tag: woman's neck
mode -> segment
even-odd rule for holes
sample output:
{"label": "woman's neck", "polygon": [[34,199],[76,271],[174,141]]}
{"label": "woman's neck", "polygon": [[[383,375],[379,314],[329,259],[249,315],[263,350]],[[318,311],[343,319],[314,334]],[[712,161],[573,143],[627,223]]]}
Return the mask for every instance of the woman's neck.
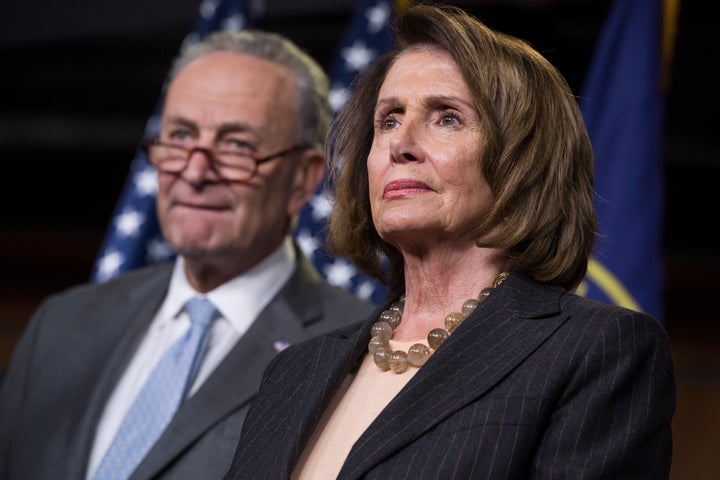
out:
{"label": "woman's neck", "polygon": [[438,252],[421,257],[405,255],[405,302],[401,324],[395,332],[394,340],[403,341],[424,338],[432,328],[444,328],[444,319],[449,313],[461,311],[463,303],[470,298],[477,298],[481,290],[491,286],[499,273],[508,270],[508,262],[502,250],[475,247],[465,252]]}

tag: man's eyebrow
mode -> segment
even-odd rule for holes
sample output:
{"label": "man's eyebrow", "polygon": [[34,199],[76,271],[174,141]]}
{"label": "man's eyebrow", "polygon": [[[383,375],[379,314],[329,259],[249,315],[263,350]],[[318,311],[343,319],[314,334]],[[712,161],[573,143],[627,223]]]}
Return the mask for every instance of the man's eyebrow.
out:
{"label": "man's eyebrow", "polygon": [[[219,125],[216,130],[216,136],[221,137],[224,135],[234,133],[255,133],[253,126],[245,122],[227,122]],[[195,132],[200,130],[196,122],[193,121],[181,116],[172,116],[167,119],[167,124],[185,127]]]}
{"label": "man's eyebrow", "polygon": [[240,133],[244,132],[251,133],[255,133],[254,128],[250,125],[244,122],[229,122],[229,123],[221,123],[217,129],[217,135],[220,136],[230,133]]}
{"label": "man's eyebrow", "polygon": [[167,123],[184,126],[194,130],[198,129],[196,123],[190,120],[180,116],[172,116],[167,119]]}

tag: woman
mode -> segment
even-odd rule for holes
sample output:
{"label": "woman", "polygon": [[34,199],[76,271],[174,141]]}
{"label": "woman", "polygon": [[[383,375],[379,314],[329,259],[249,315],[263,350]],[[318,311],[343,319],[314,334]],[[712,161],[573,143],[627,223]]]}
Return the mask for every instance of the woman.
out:
{"label": "woman", "polygon": [[394,292],[372,318],[283,351],[267,369],[261,390],[248,416],[228,478],[342,478],[460,478],[667,478],[671,459],[671,419],[675,404],[672,357],[666,333],[650,316],[571,294],[584,276],[597,229],[593,205],[593,158],[590,142],[573,95],[559,72],[524,42],[492,31],[456,7],[410,7],[399,22],[396,51],[375,62],[355,87],[353,97],[332,128],[330,138],[337,196],[328,236],[336,254],[349,256],[360,269],[386,281]]}

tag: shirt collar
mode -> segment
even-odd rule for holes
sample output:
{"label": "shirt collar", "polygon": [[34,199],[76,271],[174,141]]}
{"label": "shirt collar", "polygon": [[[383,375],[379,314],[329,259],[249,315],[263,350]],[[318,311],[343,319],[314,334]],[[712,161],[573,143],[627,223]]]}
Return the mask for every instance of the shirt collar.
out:
{"label": "shirt collar", "polygon": [[[249,270],[204,295],[213,303],[223,317],[237,330],[244,332],[269,302],[279,291],[293,273],[296,263],[296,253],[291,238],[287,237],[278,249]],[[186,301],[194,296],[202,296],[188,282],[184,272],[184,259],[179,255],[175,263],[167,295],[158,313],[160,317],[170,320],[177,317],[181,312]]]}

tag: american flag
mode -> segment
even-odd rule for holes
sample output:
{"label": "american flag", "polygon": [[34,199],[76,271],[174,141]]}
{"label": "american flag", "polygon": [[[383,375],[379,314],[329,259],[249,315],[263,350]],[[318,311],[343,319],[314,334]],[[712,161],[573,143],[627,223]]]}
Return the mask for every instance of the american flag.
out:
{"label": "american flag", "polygon": [[[155,203],[157,188],[157,175],[142,151],[138,149],[131,165],[130,173],[113,213],[108,230],[92,270],[91,280],[95,282],[106,281],[128,270],[173,259],[176,254],[162,237],[156,216]],[[391,49],[392,39],[390,24],[394,10],[393,0],[361,0],[358,6],[329,73],[331,84],[331,103],[336,113],[344,104],[348,94],[347,88],[353,78],[378,56]],[[332,204],[331,196],[321,188],[302,212],[294,235],[302,249],[329,282],[377,303],[384,299],[386,287],[357,271],[348,260],[331,256],[324,248],[324,226]],[[185,38],[184,42],[196,42],[215,30],[238,30],[251,26],[265,6],[259,1],[248,4],[241,0],[204,0],[199,7],[199,18],[193,31]],[[161,97],[146,127],[143,138],[154,137],[158,133],[163,101]]]}

